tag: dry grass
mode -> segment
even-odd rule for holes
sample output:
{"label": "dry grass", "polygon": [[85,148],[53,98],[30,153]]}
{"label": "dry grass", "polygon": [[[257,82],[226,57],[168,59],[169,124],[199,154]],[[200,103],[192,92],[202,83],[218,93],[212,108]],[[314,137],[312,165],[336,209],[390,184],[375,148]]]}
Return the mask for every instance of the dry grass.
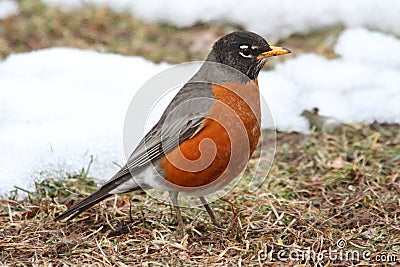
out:
{"label": "dry grass", "polygon": [[214,40],[223,34],[232,26],[222,25],[199,25],[185,29],[179,29],[171,25],[146,23],[139,19],[131,16],[128,12],[113,12],[109,7],[99,8],[89,5],[83,8],[69,12],[64,12],[55,7],[49,7],[43,4],[38,0],[20,0],[21,13],[17,16],[13,16],[0,21],[0,59],[4,58],[11,53],[22,52],[57,46],[64,46],[96,50],[102,52],[108,52],[126,55],[139,55],[155,62],[165,61],[171,63],[178,63],[196,60],[204,60]]}
{"label": "dry grass", "polygon": [[[356,264],[365,265],[380,264],[371,260],[378,255],[393,255],[400,259],[400,207],[400,179],[398,171],[400,167],[400,125],[371,125],[344,129],[342,135],[279,133],[276,159],[269,176],[263,187],[254,193],[248,193],[246,184],[250,177],[245,177],[235,189],[223,199],[212,204],[225,229],[217,229],[213,227],[205,211],[200,209],[184,209],[184,215],[189,235],[183,239],[179,236],[175,215],[169,206],[161,204],[142,193],[118,196],[91,209],[72,222],[55,223],[52,218],[74,202],[95,189],[93,182],[82,173],[61,181],[48,180],[37,185],[37,191],[24,201],[4,200],[0,201],[0,246],[1,264],[40,265],[68,265],[95,264],[107,266],[123,265],[186,266],[269,265],[342,265]],[[316,253],[329,248],[338,249],[336,244],[341,238],[348,243],[342,251],[371,251],[370,260],[340,261],[330,261],[329,256],[319,260],[313,257],[300,261],[279,262],[276,253],[266,258],[264,250],[312,250]],[[132,202],[132,221],[129,221],[129,207],[130,197]]]}
{"label": "dry grass", "polygon": [[[213,42],[221,36],[231,31],[241,29],[236,25],[230,25],[224,24],[220,25],[200,23],[192,27],[180,29],[170,25],[147,23],[131,15],[127,12],[114,12],[107,7],[99,8],[89,5],[70,12],[64,12],[55,7],[49,7],[37,0],[19,0],[20,14],[0,21],[0,60],[6,58],[10,53],[25,52],[56,46],[64,46],[129,55],[142,56],[154,62],[166,61],[173,64],[196,60],[204,60],[208,53]],[[300,53],[314,51],[329,58],[334,56],[333,47],[342,28],[338,27],[311,33],[307,35],[294,35],[284,40],[268,40],[273,44],[280,44],[291,48],[295,55]],[[277,62],[284,60],[289,57],[283,57],[273,60]],[[306,38],[308,45],[303,45]],[[266,68],[272,67],[270,63]]]}

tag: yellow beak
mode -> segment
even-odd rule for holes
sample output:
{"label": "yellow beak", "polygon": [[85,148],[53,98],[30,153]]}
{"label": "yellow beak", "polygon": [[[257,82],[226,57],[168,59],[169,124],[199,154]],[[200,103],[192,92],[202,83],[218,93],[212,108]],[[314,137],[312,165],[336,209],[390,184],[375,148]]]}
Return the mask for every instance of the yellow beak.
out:
{"label": "yellow beak", "polygon": [[289,49],[281,47],[275,46],[270,46],[271,50],[269,51],[264,52],[258,55],[257,58],[258,60],[274,56],[282,55],[287,54],[292,52]]}

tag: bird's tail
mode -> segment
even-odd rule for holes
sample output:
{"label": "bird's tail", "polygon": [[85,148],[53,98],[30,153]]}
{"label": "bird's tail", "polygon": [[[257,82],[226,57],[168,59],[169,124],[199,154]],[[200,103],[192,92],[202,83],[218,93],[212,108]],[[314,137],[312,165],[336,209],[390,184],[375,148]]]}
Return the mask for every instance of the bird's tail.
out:
{"label": "bird's tail", "polygon": [[[71,208],[61,214],[53,220],[58,221],[69,217],[68,221],[74,218],[86,210],[90,208],[105,199],[113,195],[112,191],[117,187],[124,181],[132,177],[124,176],[126,177],[118,177],[118,179],[111,179],[109,182],[102,186],[99,190],[85,198],[71,207]],[[132,187],[124,192],[128,192],[141,188],[138,186],[136,187]]]}
{"label": "bird's tail", "polygon": [[96,204],[109,197],[112,194],[104,193],[99,190],[93,194],[87,197],[76,204],[69,209],[58,216],[53,220],[57,221],[69,217],[69,221],[70,220],[74,218],[84,211],[88,209]]}

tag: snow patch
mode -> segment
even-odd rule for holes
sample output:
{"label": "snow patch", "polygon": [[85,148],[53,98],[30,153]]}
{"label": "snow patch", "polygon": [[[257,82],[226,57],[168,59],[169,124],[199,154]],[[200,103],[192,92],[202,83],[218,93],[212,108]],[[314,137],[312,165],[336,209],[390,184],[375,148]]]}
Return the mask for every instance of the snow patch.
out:
{"label": "snow patch", "polygon": [[19,13],[19,9],[17,4],[15,1],[11,0],[0,0],[0,20],[8,17],[13,15],[17,15]]}

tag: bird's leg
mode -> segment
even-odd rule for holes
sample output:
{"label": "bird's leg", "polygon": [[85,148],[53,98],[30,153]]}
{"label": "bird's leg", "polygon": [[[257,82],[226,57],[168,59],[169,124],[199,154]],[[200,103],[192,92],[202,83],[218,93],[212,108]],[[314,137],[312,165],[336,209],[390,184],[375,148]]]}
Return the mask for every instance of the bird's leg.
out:
{"label": "bird's leg", "polygon": [[199,197],[199,198],[209,215],[210,216],[213,223],[216,227],[221,228],[221,226],[216,218],[216,217],[213,211],[209,205],[207,201],[204,197],[205,196],[203,196]]}
{"label": "bird's leg", "polygon": [[184,236],[186,235],[185,226],[182,219],[181,213],[178,202],[178,193],[176,192],[169,192],[170,197],[176,213],[179,226],[180,227],[181,235]]}
{"label": "bird's leg", "polygon": [[130,198],[129,200],[130,204],[129,211],[130,223],[133,223],[132,210],[132,203]]}

